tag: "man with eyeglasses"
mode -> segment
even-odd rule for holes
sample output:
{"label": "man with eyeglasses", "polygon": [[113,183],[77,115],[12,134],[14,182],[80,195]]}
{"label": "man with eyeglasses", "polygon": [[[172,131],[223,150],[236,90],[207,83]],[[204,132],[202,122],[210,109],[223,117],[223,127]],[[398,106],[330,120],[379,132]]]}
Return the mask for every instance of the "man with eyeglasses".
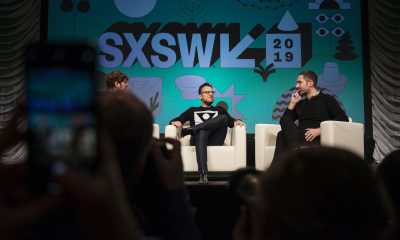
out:
{"label": "man with eyeglasses", "polygon": [[[196,153],[196,157],[198,165],[198,170],[200,175],[199,184],[205,184],[208,182],[207,153],[207,146],[218,146],[223,145],[227,132],[227,128],[230,127],[240,126],[247,127],[240,119],[235,119],[230,116],[226,109],[221,106],[212,106],[214,99],[214,94],[215,92],[212,85],[208,83],[204,83],[199,87],[198,91],[201,102],[201,106],[197,107],[192,107],[188,109],[179,116],[173,119],[170,123],[180,129],[181,129],[181,137],[191,134],[191,145],[195,145]],[[190,122],[190,127],[186,128],[182,128],[183,123],[188,121]]]}

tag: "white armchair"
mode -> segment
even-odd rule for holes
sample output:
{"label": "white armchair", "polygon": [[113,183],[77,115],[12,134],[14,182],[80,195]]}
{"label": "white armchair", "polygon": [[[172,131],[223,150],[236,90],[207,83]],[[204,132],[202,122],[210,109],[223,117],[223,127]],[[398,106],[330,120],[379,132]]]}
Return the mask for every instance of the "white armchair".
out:
{"label": "white armchair", "polygon": [[[337,147],[352,151],[363,158],[364,156],[364,137],[363,124],[351,122],[331,121],[325,121],[320,124],[321,130],[321,145],[326,146]],[[266,170],[270,165],[274,155],[277,134],[281,129],[280,125],[274,124],[256,124],[255,131],[255,167],[259,170]]]}
{"label": "white armchair", "polygon": [[[233,128],[228,128],[227,135],[223,146],[207,146],[208,171],[233,171],[246,166],[246,128],[244,127],[237,126]],[[190,146],[190,134],[180,139],[181,145],[181,151],[184,169],[187,172],[193,171],[197,172],[198,168],[197,164],[195,146]],[[167,125],[165,129],[165,137],[177,139],[177,128],[172,125]]]}

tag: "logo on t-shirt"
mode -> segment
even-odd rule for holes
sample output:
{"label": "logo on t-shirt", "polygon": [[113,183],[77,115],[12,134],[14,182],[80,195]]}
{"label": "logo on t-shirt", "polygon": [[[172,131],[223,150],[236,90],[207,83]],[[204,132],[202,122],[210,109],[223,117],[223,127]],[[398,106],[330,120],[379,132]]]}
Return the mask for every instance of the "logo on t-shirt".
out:
{"label": "logo on t-shirt", "polygon": [[194,117],[195,125],[202,123],[204,123],[203,122],[216,117],[217,115],[218,117],[218,111],[207,110],[205,111],[195,111],[194,113]]}

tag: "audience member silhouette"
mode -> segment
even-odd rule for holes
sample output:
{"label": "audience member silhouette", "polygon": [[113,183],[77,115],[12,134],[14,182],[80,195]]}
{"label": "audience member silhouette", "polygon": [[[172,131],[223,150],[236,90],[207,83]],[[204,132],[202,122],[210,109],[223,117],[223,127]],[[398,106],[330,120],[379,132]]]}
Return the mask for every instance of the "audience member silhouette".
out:
{"label": "audience member silhouette", "polygon": [[[250,206],[242,209],[242,213],[234,231],[235,240],[249,239],[294,240],[326,239],[347,240],[384,239],[390,228],[391,215],[389,207],[390,203],[385,196],[383,189],[365,162],[357,156],[344,150],[324,147],[311,147],[298,150],[283,156],[262,175],[259,186],[258,199]],[[251,231],[246,231],[247,227],[251,225]]]}
{"label": "audience member silhouette", "polygon": [[400,239],[400,148],[388,154],[378,166],[377,169],[377,174],[382,180],[385,186],[389,196],[392,200],[394,204],[395,212],[394,225],[394,231],[392,235],[389,239],[393,240]]}
{"label": "audience member silhouette", "polygon": [[[149,237],[156,239],[200,239],[199,233],[194,220],[194,211],[189,201],[189,197],[183,181],[183,169],[179,142],[173,139],[157,140],[152,139],[152,115],[141,101],[126,91],[106,91],[99,98],[99,107],[100,139],[99,150],[100,162],[97,173],[93,176],[88,176],[68,168],[53,173],[54,181],[60,185],[62,193],[58,195],[32,196],[26,188],[25,178],[27,171],[25,163],[11,166],[0,166],[0,239],[100,239],[145,239]],[[18,129],[16,120],[22,116],[20,112],[10,123],[0,141],[0,153],[10,145],[24,138],[23,134]],[[160,209],[155,220],[143,222],[143,219],[155,217],[147,208],[140,205],[152,196],[135,194],[144,193],[143,186],[151,187],[158,185],[155,190],[160,197],[153,208]],[[50,221],[69,212],[79,224],[79,228],[67,226],[59,233],[60,221]],[[146,177],[151,166],[153,175],[152,184]],[[70,224],[68,217],[63,223]]]}
{"label": "audience member silhouette", "polygon": [[[159,140],[152,139],[152,115],[145,105],[133,95],[122,91],[110,91],[100,97],[101,115],[107,130],[116,146],[123,176],[130,199],[131,205],[135,207],[137,217],[145,234],[162,236],[162,239],[199,239],[199,233],[194,220],[194,209],[190,204],[187,190],[184,184],[183,169],[179,141],[171,139]],[[173,146],[172,150],[166,149],[168,144]]]}

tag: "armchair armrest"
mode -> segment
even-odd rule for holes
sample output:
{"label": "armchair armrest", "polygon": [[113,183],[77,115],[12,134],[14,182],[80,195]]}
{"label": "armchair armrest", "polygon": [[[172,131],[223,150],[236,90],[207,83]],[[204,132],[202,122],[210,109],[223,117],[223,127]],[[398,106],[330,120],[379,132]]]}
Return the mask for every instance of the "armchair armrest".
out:
{"label": "armchair armrest", "polygon": [[[273,156],[276,144],[276,138],[278,133],[281,129],[280,125],[276,124],[255,124],[255,161],[256,169],[263,170],[268,167],[271,163]],[[268,147],[268,151],[270,156],[265,156],[266,152],[264,147]]]}
{"label": "armchair armrest", "polygon": [[352,122],[332,121],[325,121],[320,124],[321,130],[321,145],[327,146],[338,147],[346,149],[351,151],[357,154],[363,158],[364,156],[364,137],[363,124],[359,123]]}
{"label": "armchair armrest", "polygon": [[246,128],[241,126],[234,126],[236,127],[232,128],[232,146],[238,147],[246,144]]}
{"label": "armchair armrest", "polygon": [[259,147],[270,146],[275,146],[276,144],[276,138],[278,133],[281,129],[280,125],[276,124],[256,124],[255,129],[255,136],[256,140],[260,140],[257,142],[260,143]]}
{"label": "armchair armrest", "polygon": [[165,129],[165,137],[167,138],[171,138],[175,139],[180,140],[182,146],[190,146],[190,140],[191,136],[190,135],[184,136],[186,137],[179,138],[179,131],[181,131],[181,129],[176,127],[177,126],[171,125],[167,125]]}
{"label": "armchair armrest", "polygon": [[242,167],[246,167],[246,161],[247,157],[246,152],[247,146],[246,142],[247,142],[246,128],[242,126],[235,126],[232,130],[232,144],[235,148],[235,157],[236,165],[238,168]]}
{"label": "armchair armrest", "polygon": [[153,132],[152,136],[155,138],[159,139],[160,135],[160,131],[159,126],[158,124],[153,124]]}
{"label": "armchair armrest", "polygon": [[170,138],[177,139],[177,128],[173,125],[167,125],[165,128],[165,136],[166,138]]}

